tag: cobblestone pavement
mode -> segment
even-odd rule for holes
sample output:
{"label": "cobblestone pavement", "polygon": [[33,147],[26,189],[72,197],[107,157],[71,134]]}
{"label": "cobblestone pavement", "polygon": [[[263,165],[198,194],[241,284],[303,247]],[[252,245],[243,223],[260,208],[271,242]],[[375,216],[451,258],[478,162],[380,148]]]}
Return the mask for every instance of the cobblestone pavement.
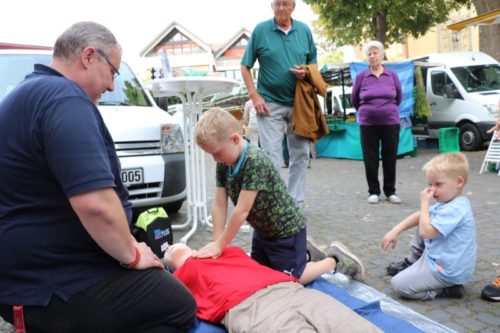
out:
{"label": "cobblestone pavement", "polygon": [[[307,186],[305,213],[308,220],[308,233],[325,249],[333,239],[344,243],[363,260],[367,272],[365,283],[421,314],[458,332],[500,332],[500,303],[487,302],[480,299],[481,289],[494,278],[500,269],[500,250],[499,240],[500,224],[500,177],[495,173],[489,172],[479,175],[479,170],[486,151],[467,152],[471,171],[465,191],[472,203],[477,229],[478,252],[476,270],[470,282],[465,287],[466,295],[462,300],[442,299],[427,302],[405,300],[397,297],[390,287],[390,277],[386,275],[385,268],[390,262],[402,259],[408,251],[408,243],[414,231],[402,233],[396,248],[387,252],[382,251],[380,244],[381,238],[391,227],[419,208],[419,194],[426,184],[424,174],[421,169],[425,162],[437,154],[437,150],[419,149],[418,156],[399,159],[397,167],[397,193],[403,200],[402,204],[396,205],[383,201],[377,205],[370,205],[366,200],[368,196],[362,161],[324,158],[314,159],[307,175]],[[197,248],[209,241],[212,233],[204,226],[198,229],[188,242],[191,247]],[[249,251],[251,239],[251,230],[241,229],[233,243]],[[207,158],[207,193],[210,208],[214,185],[213,162]],[[184,223],[186,216],[185,204],[180,212],[172,216],[174,223]],[[173,241],[178,241],[187,231],[175,231]],[[11,332],[0,319],[0,333]],[[286,169],[281,169],[285,178],[287,173]]]}

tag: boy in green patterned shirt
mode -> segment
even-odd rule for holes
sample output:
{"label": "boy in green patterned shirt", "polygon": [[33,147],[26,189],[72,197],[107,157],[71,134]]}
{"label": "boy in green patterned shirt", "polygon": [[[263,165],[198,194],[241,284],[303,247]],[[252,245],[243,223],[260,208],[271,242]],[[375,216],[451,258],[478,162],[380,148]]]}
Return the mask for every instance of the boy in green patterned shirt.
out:
{"label": "boy in green patterned shirt", "polygon": [[[218,258],[224,248],[231,242],[243,223],[247,221],[254,229],[251,252],[251,257],[261,264],[296,277],[303,284],[307,284],[328,271],[336,270],[360,280],[363,276],[363,267],[361,261],[339,242],[333,242],[326,255],[314,248],[308,249],[315,252],[313,258],[307,256],[308,246],[312,247],[313,243],[307,244],[306,233],[306,218],[290,195],[278,171],[266,155],[259,149],[251,145],[243,138],[241,126],[231,114],[220,108],[212,108],[202,115],[196,127],[194,136],[197,144],[216,161],[216,191],[212,207],[213,241],[197,251],[194,256],[200,258]],[[228,196],[233,201],[234,208],[227,222]]]}

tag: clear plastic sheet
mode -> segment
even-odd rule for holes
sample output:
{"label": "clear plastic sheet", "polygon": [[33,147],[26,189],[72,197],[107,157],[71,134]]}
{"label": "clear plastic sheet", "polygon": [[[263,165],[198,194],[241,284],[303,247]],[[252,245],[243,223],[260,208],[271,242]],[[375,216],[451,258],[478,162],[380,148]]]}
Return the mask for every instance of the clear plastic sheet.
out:
{"label": "clear plastic sheet", "polygon": [[367,302],[379,301],[381,308],[384,312],[405,320],[424,331],[430,333],[457,333],[457,332],[445,326],[444,326],[396,301],[386,295],[367,285],[357,281],[348,278],[342,274],[324,274],[323,277],[328,281],[336,285],[344,288],[349,294]]}

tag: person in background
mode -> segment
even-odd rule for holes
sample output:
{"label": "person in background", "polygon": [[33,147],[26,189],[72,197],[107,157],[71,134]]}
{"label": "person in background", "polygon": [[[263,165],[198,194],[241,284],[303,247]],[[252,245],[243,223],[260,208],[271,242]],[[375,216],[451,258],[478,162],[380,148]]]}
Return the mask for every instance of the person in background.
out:
{"label": "person in background", "polygon": [[[306,219],[302,211],[289,194],[278,170],[261,150],[249,144],[241,135],[241,126],[233,116],[221,108],[211,108],[201,116],[195,128],[194,137],[197,144],[216,161],[216,189],[211,212],[213,227],[213,241],[198,250],[194,256],[201,258],[218,258],[233,239],[245,220],[254,228],[252,240],[251,257],[261,264],[296,277],[305,285],[328,271],[336,270],[361,281],[364,271],[361,260],[351,253],[344,244],[335,242],[330,245],[327,256],[318,251],[311,251],[310,247],[318,248],[307,242],[306,227]],[[228,219],[228,197],[232,200],[234,207]]]}
{"label": "person in background", "polygon": [[244,106],[244,112],[243,116],[245,137],[250,141],[250,143],[259,148],[259,132],[256,113],[255,109],[251,100],[248,100]]}
{"label": "person in background", "polygon": [[[498,275],[492,282],[483,287],[483,288],[481,292],[481,298],[485,300],[496,302],[500,302],[500,275]],[[486,132],[488,133],[492,133],[495,131],[500,131],[500,119],[497,119],[496,123],[497,124]],[[500,99],[498,105],[500,111]],[[497,136],[496,140],[499,140],[498,136]]]}
{"label": "person in background", "polygon": [[0,103],[0,132],[9,140],[0,140],[0,261],[2,266],[0,276],[0,316],[20,330],[24,327],[29,332],[186,332],[195,320],[196,305],[193,296],[180,282],[164,269],[164,264],[145,243],[137,243],[130,233],[131,205],[127,199],[128,193],[120,178],[120,166],[112,138],[96,106],[103,92],[114,90],[114,80],[119,74],[122,50],[114,36],[105,26],[92,22],[80,22],[74,24],[61,34],[55,42],[51,66],[36,64],[33,71]]}
{"label": "person in background", "polygon": [[357,111],[360,130],[360,136],[369,195],[368,202],[372,204],[378,203],[381,192],[378,176],[379,170],[379,150],[382,159],[383,171],[383,191],[388,201],[394,204],[398,204],[402,201],[396,194],[396,167],[400,128],[399,105],[402,100],[402,89],[397,74],[383,66],[382,62],[384,58],[384,45],[378,41],[370,41],[364,46],[364,51],[368,59],[369,67],[356,75],[351,96],[351,103]]}
{"label": "person in background", "polygon": [[[241,73],[258,116],[259,136],[262,149],[270,158],[276,168],[280,168],[283,162],[282,157],[282,148],[283,132],[287,129],[288,145],[290,160],[288,182],[288,190],[295,201],[302,209],[305,199],[305,185],[306,173],[309,160],[309,146],[310,140],[294,134],[291,129],[292,114],[295,95],[296,82],[305,78],[307,72],[299,65],[317,64],[317,52],[311,31],[305,23],[292,19],[291,15],[295,9],[295,0],[272,0],[271,5],[274,15],[272,19],[259,23],[253,31],[241,62]],[[259,64],[259,72],[257,86],[255,86],[251,71],[257,60]]]}
{"label": "person in background", "polygon": [[303,287],[295,278],[259,264],[248,256],[241,248],[234,246],[226,247],[218,259],[200,259],[192,257],[195,252],[185,244],[177,243],[167,249],[164,256],[164,260],[168,268],[174,271],[174,275],[190,289],[194,296],[198,305],[197,317],[214,324],[223,324],[229,332],[361,332],[382,332],[380,329],[332,297],[318,290]]}
{"label": "person in background", "polygon": [[[476,229],[470,202],[468,198],[462,193],[468,177],[469,167],[467,159],[463,153],[449,153],[438,155],[424,165],[428,186],[420,194],[420,210],[409,216],[389,231],[383,238],[381,244],[384,250],[396,246],[398,236],[404,231],[416,226],[416,234],[410,244],[410,254],[403,261],[390,264],[387,268],[388,275],[395,275],[391,280],[392,287],[402,296],[408,298],[426,300],[432,300],[437,296],[455,298],[462,298],[464,294],[464,285],[471,277],[475,268],[476,258]],[[435,205],[430,206],[431,199],[438,201]]]}

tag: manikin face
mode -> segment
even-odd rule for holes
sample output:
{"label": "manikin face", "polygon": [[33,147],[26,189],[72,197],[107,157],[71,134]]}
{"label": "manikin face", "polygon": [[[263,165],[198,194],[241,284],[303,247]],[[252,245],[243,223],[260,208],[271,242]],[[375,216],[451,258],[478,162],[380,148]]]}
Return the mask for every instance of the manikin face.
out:
{"label": "manikin face", "polygon": [[438,202],[442,203],[446,203],[458,196],[461,195],[464,184],[464,180],[462,176],[455,177],[440,173],[429,172],[427,175],[427,181],[429,187],[433,192],[434,199]]}
{"label": "manikin face", "polygon": [[193,250],[186,245],[182,243],[177,243],[168,247],[164,255],[164,261],[168,268],[172,270],[178,269],[192,254]]}

